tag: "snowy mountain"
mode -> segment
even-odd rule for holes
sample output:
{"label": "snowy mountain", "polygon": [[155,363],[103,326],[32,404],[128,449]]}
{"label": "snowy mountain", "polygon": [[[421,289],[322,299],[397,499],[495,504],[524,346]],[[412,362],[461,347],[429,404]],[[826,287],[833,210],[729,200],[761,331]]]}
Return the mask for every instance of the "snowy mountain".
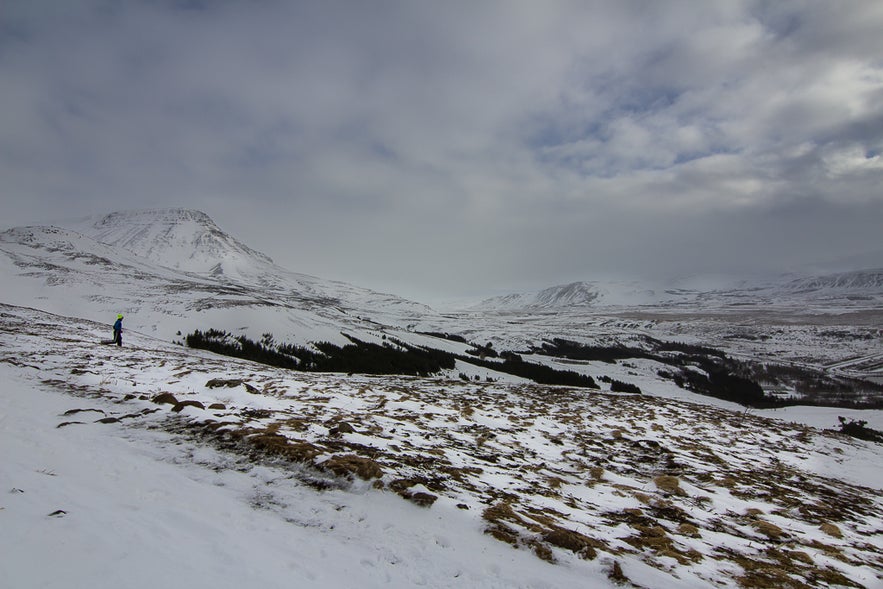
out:
{"label": "snowy mountain", "polygon": [[816,276],[786,276],[773,281],[767,280],[755,281],[730,279],[719,277],[694,277],[666,285],[642,285],[636,282],[577,282],[552,287],[536,292],[510,294],[487,299],[470,309],[476,311],[509,312],[542,311],[575,311],[616,307],[687,307],[707,310],[749,305],[764,307],[770,305],[789,306],[797,308],[821,304],[838,304],[847,308],[883,304],[883,270],[877,269]]}
{"label": "snowy mountain", "polygon": [[245,332],[252,338],[271,331],[281,341],[297,342],[320,341],[344,342],[341,331],[367,335],[384,326],[405,325],[433,313],[428,307],[390,295],[293,272],[275,265],[272,260],[221,231],[207,215],[196,211],[167,209],[118,213],[68,224],[70,228],[44,226],[16,228],[0,233],[0,275],[5,283],[4,302],[32,306],[63,314],[112,320],[118,312],[125,314],[127,329],[157,334],[166,339],[197,329],[215,328]]}
{"label": "snowy mountain", "polygon": [[873,295],[883,293],[883,269],[869,269],[871,270],[856,271],[795,279],[784,285],[784,289],[804,293],[810,292],[815,293],[838,292]]}
{"label": "snowy mountain", "polygon": [[486,299],[471,309],[478,311],[521,311],[526,310],[549,311],[618,305],[642,305],[659,301],[659,296],[654,289],[641,286],[637,283],[617,282],[574,282],[568,284],[553,286],[537,292],[509,294]]}
{"label": "snowy mountain", "polygon": [[116,212],[100,217],[93,217],[65,224],[65,226],[102,243],[130,251],[158,264],[178,270],[240,279],[274,264],[269,257],[250,248],[224,232],[204,212],[184,209],[159,209]]}

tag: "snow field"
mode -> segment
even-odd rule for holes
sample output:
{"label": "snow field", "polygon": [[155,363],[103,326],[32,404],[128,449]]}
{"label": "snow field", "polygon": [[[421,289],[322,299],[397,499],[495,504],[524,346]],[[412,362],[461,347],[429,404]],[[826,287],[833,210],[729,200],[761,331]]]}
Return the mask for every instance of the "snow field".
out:
{"label": "snow field", "polygon": [[[3,480],[21,480],[4,500],[4,547],[23,552],[3,574],[28,580],[43,545],[65,550],[79,538],[87,538],[68,567],[85,579],[95,570],[92,547],[104,547],[133,570],[147,570],[142,553],[171,564],[152,577],[167,582],[172,567],[191,580],[211,566],[220,581],[255,575],[276,587],[283,578],[300,579],[304,586],[347,586],[346,579],[364,578],[366,586],[450,586],[453,578],[474,587],[608,586],[614,561],[631,581],[648,586],[731,586],[782,573],[817,583],[848,580],[870,588],[879,582],[881,514],[879,448],[805,427],[676,400],[516,384],[293,373],[185,349],[135,334],[125,348],[91,345],[102,326],[5,305],[2,317],[4,383],[3,441],[20,458],[6,465]],[[260,439],[309,451],[300,462],[290,463],[265,455],[251,441]],[[381,473],[351,480],[328,469],[355,456]],[[224,404],[223,410],[159,405],[150,399],[171,392],[180,401]],[[862,465],[868,489],[831,475],[844,465]],[[51,524],[73,526],[69,535],[53,535]],[[429,501],[429,508],[415,506],[398,495]],[[214,378],[230,379],[233,386],[207,387]],[[92,516],[102,504],[114,517]],[[35,541],[15,548],[26,531]],[[331,433],[345,421],[353,432]],[[837,536],[820,528],[825,523],[836,525]],[[124,552],[128,537],[139,551]],[[46,571],[47,587],[60,580]],[[127,586],[120,571],[113,586]],[[237,572],[227,570],[240,554]],[[117,423],[94,423],[104,415]],[[63,416],[70,409],[90,410]]]}

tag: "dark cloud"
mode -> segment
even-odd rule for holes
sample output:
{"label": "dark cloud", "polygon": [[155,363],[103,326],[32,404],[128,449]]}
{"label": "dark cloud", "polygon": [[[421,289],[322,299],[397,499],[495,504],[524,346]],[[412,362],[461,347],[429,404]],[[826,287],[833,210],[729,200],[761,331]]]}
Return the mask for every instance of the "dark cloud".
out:
{"label": "dark cloud", "polygon": [[876,2],[851,2],[848,8],[820,1],[698,3],[594,2],[284,2],[280,0],[77,2],[12,0],[0,10],[0,163],[5,225],[127,208],[182,206],[204,209],[223,226],[292,269],[411,294],[444,295],[580,279],[603,272],[663,275],[695,271],[747,271],[812,265],[827,252],[829,259],[883,249],[878,227],[883,226],[883,11]]}

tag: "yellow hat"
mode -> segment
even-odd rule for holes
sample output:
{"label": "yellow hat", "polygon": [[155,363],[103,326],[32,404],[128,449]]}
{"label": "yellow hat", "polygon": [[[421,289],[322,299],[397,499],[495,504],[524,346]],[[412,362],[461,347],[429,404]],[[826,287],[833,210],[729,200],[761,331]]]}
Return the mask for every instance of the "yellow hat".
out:
{"label": "yellow hat", "polygon": [[119,319],[123,319],[123,315],[122,314],[118,314],[117,318]]}

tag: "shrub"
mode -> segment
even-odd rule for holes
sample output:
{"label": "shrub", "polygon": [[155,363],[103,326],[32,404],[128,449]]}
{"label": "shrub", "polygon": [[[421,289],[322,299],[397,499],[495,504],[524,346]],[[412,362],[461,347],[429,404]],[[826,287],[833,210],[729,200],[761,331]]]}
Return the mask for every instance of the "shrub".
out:
{"label": "shrub", "polygon": [[611,391],[618,392],[640,394],[642,393],[641,389],[636,385],[628,383],[623,382],[615,379],[611,379]]}
{"label": "shrub", "polygon": [[867,421],[863,420],[853,420],[838,416],[840,424],[840,433],[856,438],[868,441],[883,443],[883,432],[878,431],[867,427]]}

